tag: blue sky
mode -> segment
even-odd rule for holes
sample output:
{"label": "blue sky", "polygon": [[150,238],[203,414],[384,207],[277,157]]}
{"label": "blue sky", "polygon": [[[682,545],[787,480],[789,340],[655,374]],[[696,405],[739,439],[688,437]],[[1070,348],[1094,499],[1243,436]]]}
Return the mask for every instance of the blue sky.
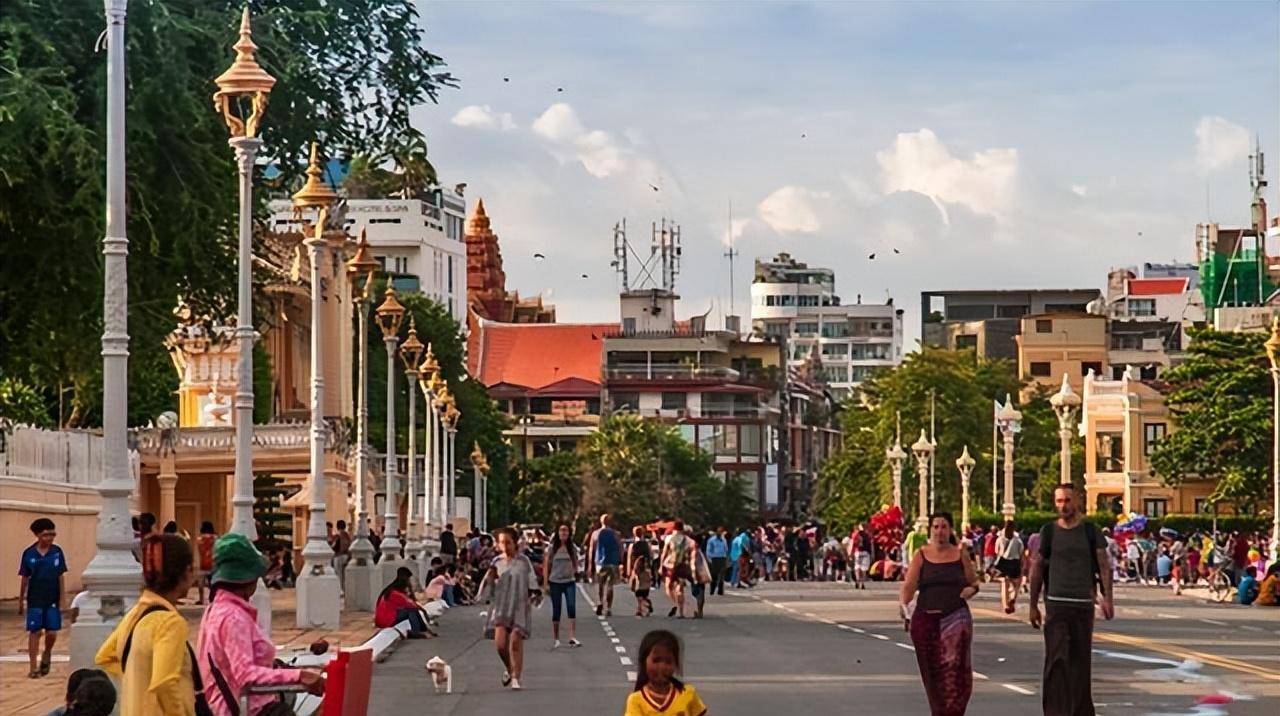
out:
{"label": "blue sky", "polygon": [[610,227],[625,215],[635,240],[647,241],[649,223],[665,216],[682,223],[685,245],[680,314],[728,311],[729,202],[733,205],[738,313],[746,315],[752,259],[782,251],[837,271],[837,289],[846,300],[883,301],[888,294],[905,310],[909,342],[918,335],[919,291],[934,288],[1103,286],[1109,267],[1194,257],[1194,224],[1207,216],[1230,225],[1248,218],[1247,153],[1256,134],[1275,168],[1269,199],[1280,212],[1280,7],[1275,3],[484,3],[434,2],[421,4],[428,48],[445,58],[461,85],[415,115],[446,183],[466,182],[469,201],[482,196],[502,244],[509,286],[526,295],[541,292],[557,306],[561,322],[617,319]]}

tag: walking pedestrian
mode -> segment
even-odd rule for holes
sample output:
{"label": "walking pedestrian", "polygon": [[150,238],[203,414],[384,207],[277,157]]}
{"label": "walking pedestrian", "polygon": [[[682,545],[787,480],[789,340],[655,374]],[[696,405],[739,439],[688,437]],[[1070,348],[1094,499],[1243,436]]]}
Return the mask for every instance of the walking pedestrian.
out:
{"label": "walking pedestrian", "polygon": [[1084,521],[1076,505],[1077,495],[1074,486],[1066,484],[1055,487],[1054,500],[1059,519],[1042,527],[1038,559],[1033,561],[1030,589],[1029,621],[1033,628],[1041,629],[1042,619],[1038,604],[1042,587],[1045,592],[1045,612],[1043,623],[1045,654],[1043,674],[1042,703],[1045,716],[1092,716],[1095,712],[1091,694],[1091,649],[1094,620],[1094,602],[1098,601],[1104,619],[1113,619],[1114,611],[1111,572],[1104,543],[1096,526]]}
{"label": "walking pedestrian", "polygon": [[864,524],[858,523],[852,535],[852,562],[855,588],[866,590],[866,582],[872,559],[872,541],[869,533]]}
{"label": "walking pedestrian", "polygon": [[448,523],[445,527],[440,536],[440,554],[443,564],[447,565],[456,561],[458,556],[458,544],[452,523]]}
{"label": "walking pedestrian", "polygon": [[728,563],[729,547],[726,537],[727,529],[721,525],[707,540],[705,554],[709,562],[710,576],[711,580],[709,588],[710,593],[724,595],[724,585]]}
{"label": "walking pedestrian", "polygon": [[690,537],[690,565],[692,577],[691,593],[695,600],[695,610],[694,619],[703,619],[706,598],[712,578],[708,561],[697,540]]}
{"label": "walking pedestrian", "polygon": [[198,569],[197,580],[198,599],[196,603],[201,605],[205,603],[206,590],[210,585],[210,579],[213,566],[213,556],[214,546],[217,539],[217,534],[211,521],[202,521],[199,535],[195,541],[196,560]]}
{"label": "walking pedestrian", "polygon": [[493,559],[481,584],[480,593],[491,593],[491,602],[484,635],[494,640],[497,653],[504,666],[501,682],[513,690],[520,690],[522,686],[520,681],[523,671],[524,642],[531,634],[531,608],[541,603],[541,595],[532,562],[518,551],[519,534],[512,527],[504,527],[497,530],[498,555]]}
{"label": "walking pedestrian", "polygon": [[635,616],[639,618],[650,615],[653,611],[653,605],[649,595],[653,581],[652,577],[651,562],[648,558],[634,560],[631,565],[629,580],[629,586],[633,593],[637,605]]}
{"label": "walking pedestrian", "polygon": [[[28,527],[37,540],[22,552],[19,569],[20,580],[18,606],[19,614],[25,614],[26,630],[28,634],[29,678],[37,678],[47,675],[51,668],[51,653],[62,625],[62,612],[66,597],[65,582],[66,560],[62,550],[54,541],[57,535],[55,523],[49,518],[37,518]],[[40,647],[42,633],[44,638],[44,648],[41,654]]]}
{"label": "walking pedestrian", "polygon": [[1015,528],[1013,520],[1005,521],[1004,529],[997,539],[996,546],[997,560],[994,567],[1001,577],[1001,602],[1006,614],[1013,614],[1016,609],[1016,599],[1021,588],[1023,548],[1023,543]]}
{"label": "walking pedestrian", "polygon": [[194,561],[190,543],[175,535],[152,535],[143,539],[141,546],[141,562],[144,587],[137,601],[99,648],[95,657],[96,664],[117,678],[120,685],[119,704],[121,716],[196,716],[198,700],[204,713],[208,713],[194,653],[188,644],[189,628],[186,620],[177,610],[177,601],[187,594],[194,581]]}
{"label": "walking pedestrian", "polygon": [[638,656],[640,663],[633,692],[628,696],[623,716],[705,716],[707,709],[693,687],[682,682],[678,677],[681,671],[681,645],[677,635],[665,630],[654,630],[645,635],[640,644]]}
{"label": "walking pedestrian", "polygon": [[577,585],[575,579],[579,562],[577,550],[572,540],[571,527],[561,523],[552,539],[550,549],[545,553],[543,570],[544,580],[544,590],[549,596],[552,608],[553,649],[561,647],[560,634],[561,602],[563,601],[568,621],[568,646],[577,647],[582,645],[576,638],[576,595]]}
{"label": "walking pedestrian", "polygon": [[664,539],[660,561],[666,581],[665,590],[673,605],[666,616],[684,618],[686,583],[693,578],[690,560],[691,541],[684,532],[684,523],[675,519],[672,532]]}
{"label": "walking pedestrian", "polygon": [[593,560],[595,581],[598,589],[597,615],[611,616],[611,610],[613,602],[613,587],[617,583],[622,559],[622,548],[621,537],[610,527],[611,517],[608,513],[600,515],[599,528],[591,535],[589,553]]}
{"label": "walking pedestrian", "polygon": [[[904,627],[910,633],[932,716],[959,716],[965,713],[972,691],[971,647],[973,624],[967,601],[979,592],[980,580],[959,547],[953,531],[952,516],[942,511],[929,517],[929,541],[913,554],[900,595]],[[908,611],[912,599],[917,600],[914,611]]]}
{"label": "walking pedestrian", "polygon": [[[239,715],[239,701],[247,685],[301,684],[312,694],[323,694],[324,680],[318,672],[306,669],[274,668],[276,649],[270,637],[257,623],[257,611],[250,601],[266,568],[266,560],[244,535],[232,533],[219,538],[215,544],[210,605],[203,614],[196,654],[207,701],[215,716]],[[259,714],[277,699],[270,695],[249,696],[249,714]]]}

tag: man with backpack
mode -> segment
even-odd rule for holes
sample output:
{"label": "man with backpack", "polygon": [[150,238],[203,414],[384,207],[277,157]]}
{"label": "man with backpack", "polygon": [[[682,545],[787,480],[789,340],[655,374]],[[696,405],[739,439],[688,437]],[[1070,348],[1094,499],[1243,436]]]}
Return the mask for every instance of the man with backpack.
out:
{"label": "man with backpack", "polygon": [[1059,519],[1042,527],[1038,552],[1033,561],[1030,588],[1029,622],[1037,630],[1043,625],[1038,601],[1043,587],[1045,594],[1045,615],[1043,621],[1045,644],[1042,696],[1043,713],[1047,716],[1091,716],[1095,714],[1091,693],[1091,648],[1094,620],[1094,605],[1096,600],[1106,621],[1114,617],[1112,576],[1105,544],[1097,526],[1084,521],[1076,505],[1076,490],[1071,484],[1060,484],[1054,490],[1054,500]]}

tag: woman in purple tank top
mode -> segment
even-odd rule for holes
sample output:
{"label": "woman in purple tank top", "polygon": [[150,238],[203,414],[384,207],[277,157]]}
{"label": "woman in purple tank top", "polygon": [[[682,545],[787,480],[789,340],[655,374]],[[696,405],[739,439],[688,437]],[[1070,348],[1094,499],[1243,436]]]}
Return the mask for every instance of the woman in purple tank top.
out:
{"label": "woman in purple tank top", "polygon": [[[911,636],[932,716],[960,716],[965,713],[972,691],[971,643],[972,639],[972,618],[966,602],[979,591],[979,581],[970,561],[965,559],[954,535],[951,515],[945,511],[929,516],[929,541],[914,555],[901,590],[901,608],[905,627]],[[914,598],[916,604],[913,611],[908,607]]]}

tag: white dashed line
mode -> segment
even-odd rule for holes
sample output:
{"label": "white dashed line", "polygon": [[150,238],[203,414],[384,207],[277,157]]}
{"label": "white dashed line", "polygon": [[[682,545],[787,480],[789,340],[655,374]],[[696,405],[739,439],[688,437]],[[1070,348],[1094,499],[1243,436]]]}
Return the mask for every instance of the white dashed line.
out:
{"label": "white dashed line", "polygon": [[836,623],[835,626],[843,630],[851,631],[852,629],[853,628],[848,625],[839,623]]}
{"label": "white dashed line", "polygon": [[1178,615],[1165,613],[1157,613],[1156,616],[1160,618],[1173,619],[1178,619],[1182,618]]}
{"label": "white dashed line", "polygon": [[[620,640],[607,620],[604,616],[597,616],[603,630],[606,635],[614,645],[615,650],[619,655],[620,664],[624,667],[633,666],[633,662],[627,654],[627,648],[621,645]],[[595,604],[591,599],[586,590],[579,583],[578,590],[594,610]],[[628,683],[633,683],[636,678],[636,671],[625,671]]]}
{"label": "white dashed line", "polygon": [[817,615],[812,613],[807,612],[803,614],[805,615],[804,616],[814,619],[818,619]]}
{"label": "white dashed line", "polygon": [[1256,632],[1261,632],[1265,631],[1261,628],[1247,625],[1242,625],[1241,628],[1245,630]]}
{"label": "white dashed line", "polygon": [[1000,686],[1017,693],[1030,696],[1035,694],[1035,692],[1013,684],[1004,683]]}
{"label": "white dashed line", "polygon": [[974,671],[973,674],[974,678],[981,680],[989,680],[989,677],[986,675],[976,671]]}
{"label": "white dashed line", "polygon": [[620,653],[621,654],[626,654],[626,647],[619,645],[618,645],[614,647],[616,652]]}
{"label": "white dashed line", "polygon": [[887,641],[891,639],[887,636],[876,633],[869,633],[869,637],[870,636],[877,639]]}
{"label": "white dashed line", "polygon": [[610,641],[614,644],[620,644],[621,642],[620,638],[616,637],[610,637]]}
{"label": "white dashed line", "polygon": [[911,645],[899,642],[895,642],[895,645],[904,649],[909,650],[914,652],[915,648]]}
{"label": "white dashed line", "polygon": [[1225,627],[1230,625],[1226,622],[1204,618],[1203,618],[1198,621],[1212,625]]}
{"label": "white dashed line", "polygon": [[620,661],[623,666],[631,666],[633,661],[627,656],[621,656]]}
{"label": "white dashed line", "polygon": [[856,633],[865,635],[867,632],[864,630],[860,628],[856,627],[851,627],[852,630]]}
{"label": "white dashed line", "polygon": [[627,671],[626,674],[627,681],[630,683],[634,683],[638,674],[634,671]]}

